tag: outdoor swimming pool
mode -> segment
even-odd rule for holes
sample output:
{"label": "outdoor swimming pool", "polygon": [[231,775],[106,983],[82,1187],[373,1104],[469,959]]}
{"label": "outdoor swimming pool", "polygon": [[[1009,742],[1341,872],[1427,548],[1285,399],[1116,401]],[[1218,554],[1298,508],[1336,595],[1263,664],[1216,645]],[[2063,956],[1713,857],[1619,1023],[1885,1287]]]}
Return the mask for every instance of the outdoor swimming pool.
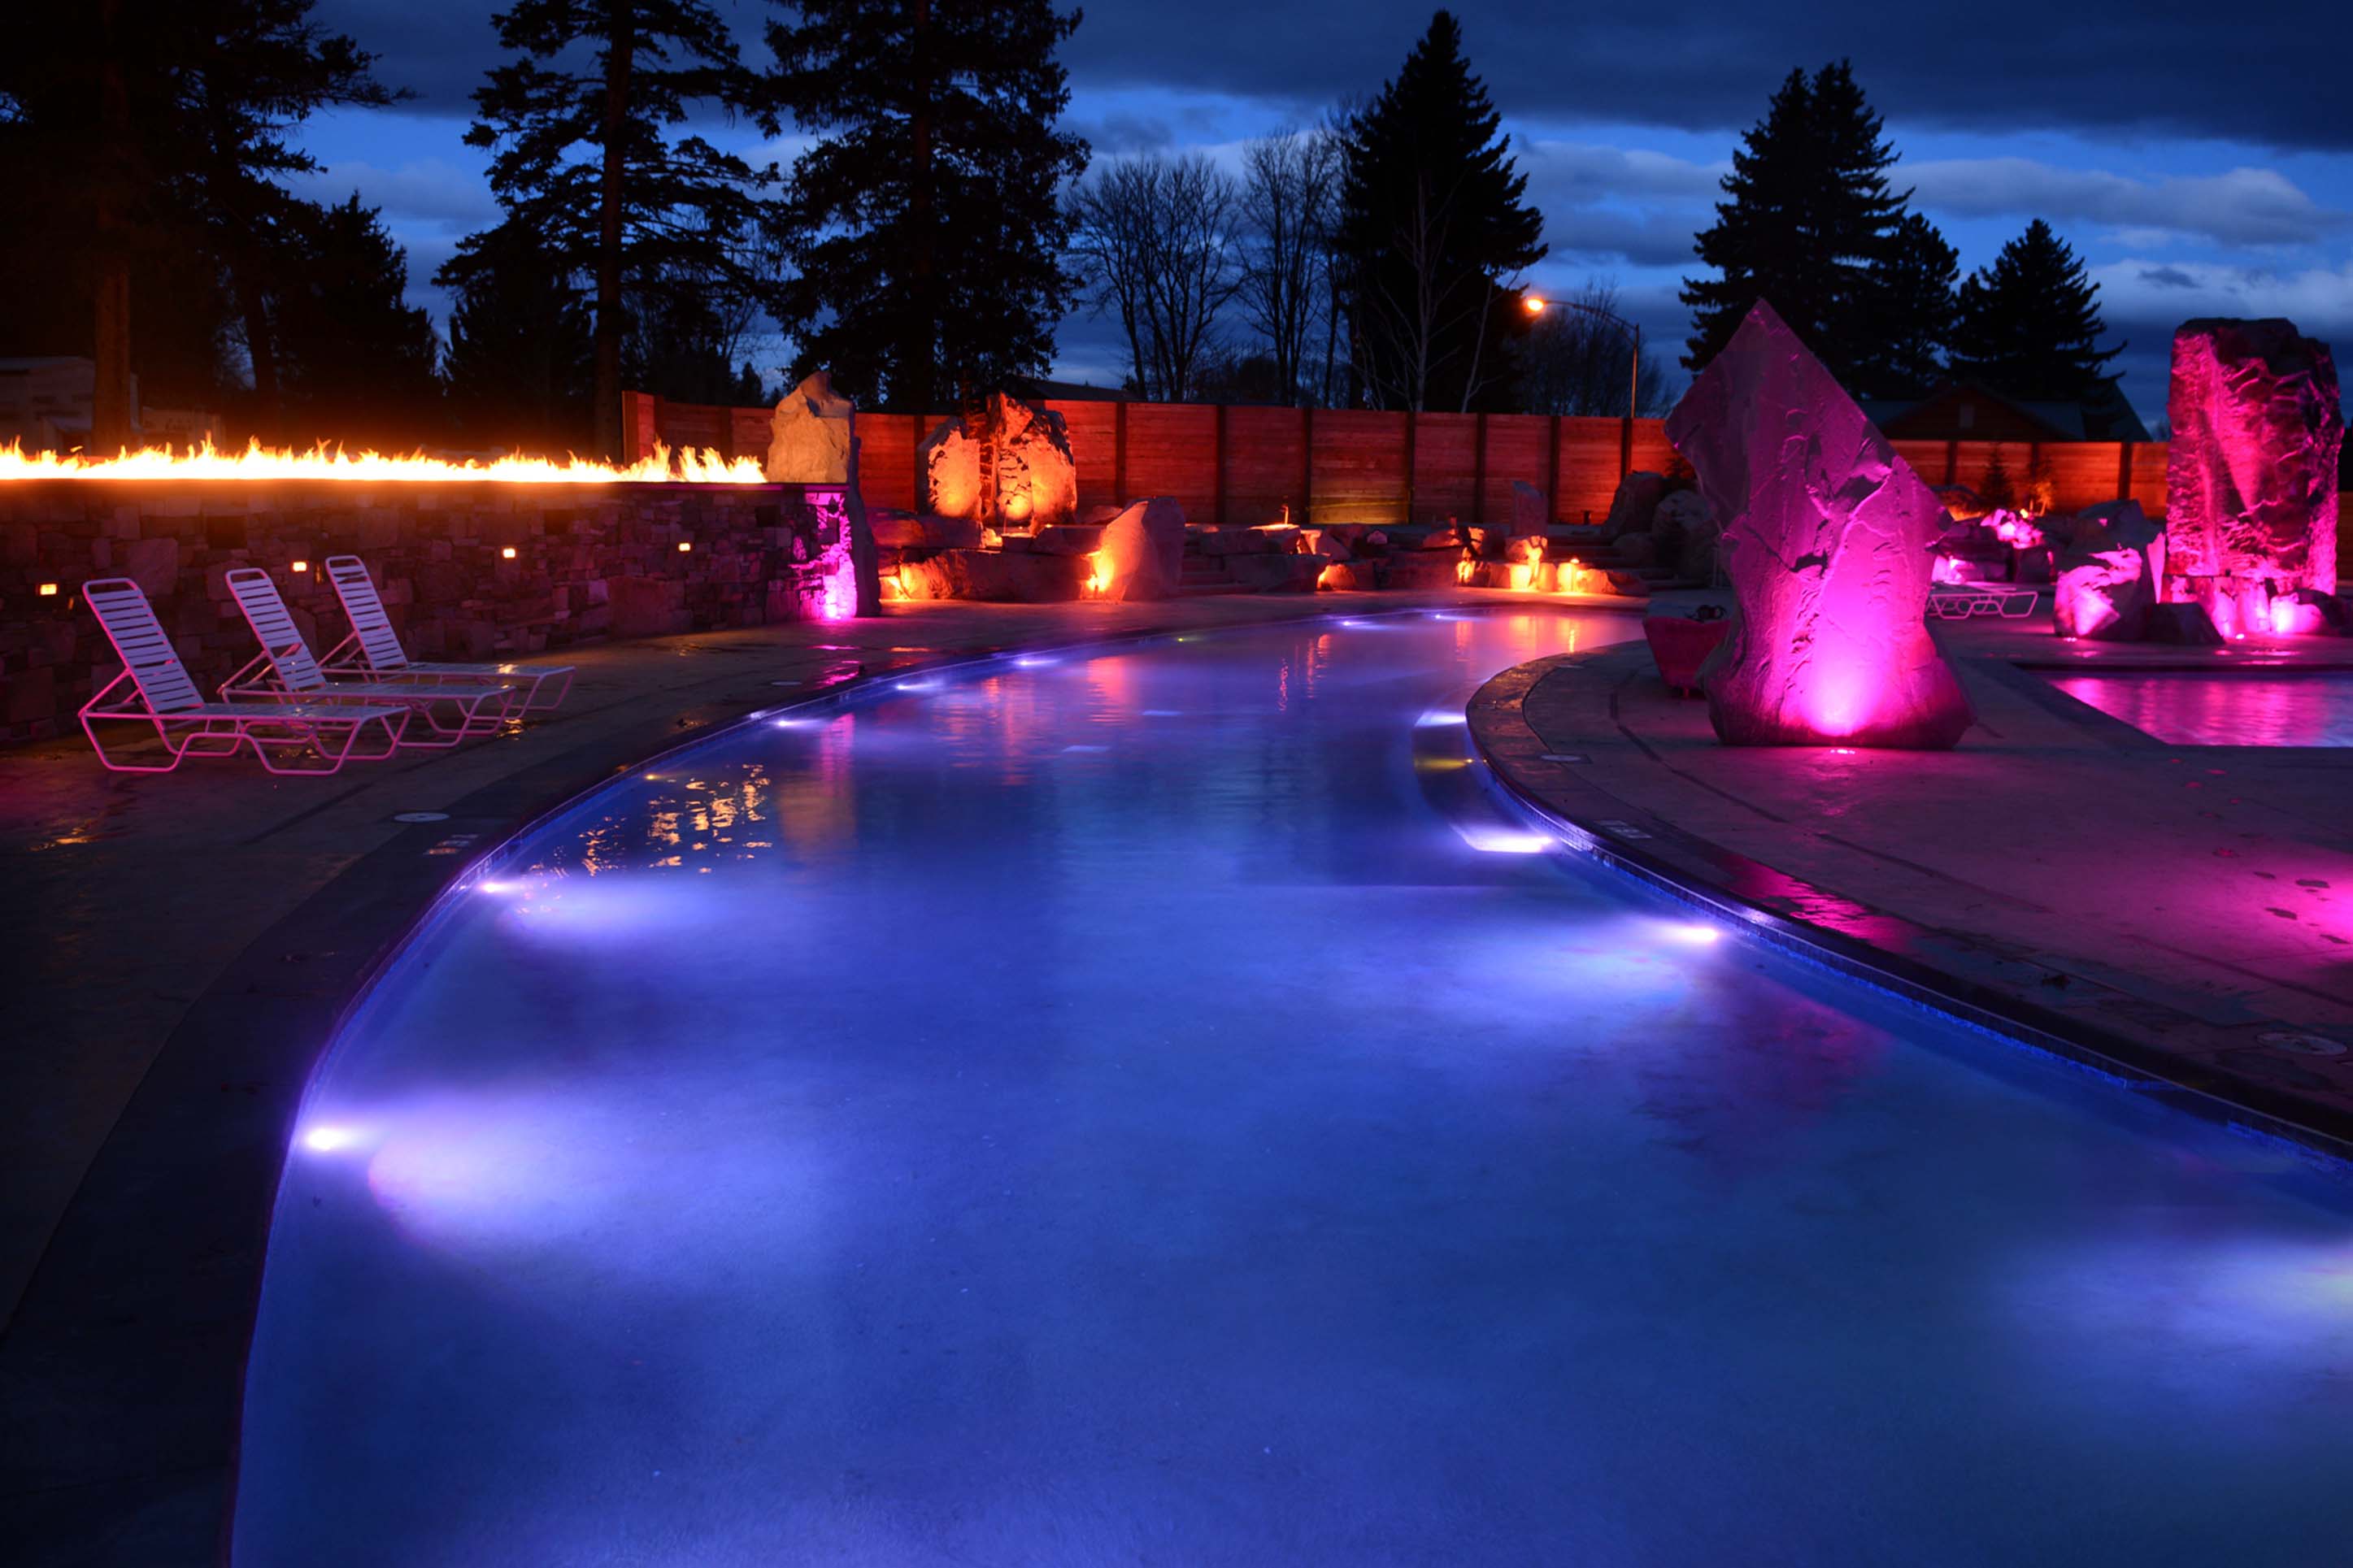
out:
{"label": "outdoor swimming pool", "polygon": [[1778,956],[1565,853],[1476,788],[1460,711],[1480,679],[1525,658],[1640,634],[1635,618],[1543,611],[1315,623],[1002,662],[744,730],[609,790],[536,834],[402,955],[318,1074],[281,1193],[249,1376],[234,1535],[240,1564],[2337,1562],[2353,1521],[2353,1213],[2341,1175]]}
{"label": "outdoor swimming pool", "polygon": [[2156,673],[2057,677],[2052,681],[2060,690],[2168,744],[2319,747],[2353,746],[2353,673],[2270,676],[2247,672],[2224,673]]}

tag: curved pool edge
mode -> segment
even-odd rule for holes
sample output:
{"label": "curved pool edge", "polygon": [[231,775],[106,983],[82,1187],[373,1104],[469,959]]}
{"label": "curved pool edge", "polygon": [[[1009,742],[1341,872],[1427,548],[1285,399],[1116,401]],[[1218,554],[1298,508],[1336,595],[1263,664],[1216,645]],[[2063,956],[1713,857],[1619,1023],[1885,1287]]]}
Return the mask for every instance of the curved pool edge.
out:
{"label": "curved pool edge", "polygon": [[[26,1421],[85,1419],[60,1440],[84,1478],[0,1499],[0,1527],[34,1563],[228,1562],[246,1374],[266,1266],[269,1236],[301,1107],[321,1067],[395,961],[464,888],[533,832],[617,782],[796,708],[849,700],[888,681],[976,667],[1013,657],[1113,647],[1250,627],[1425,614],[1545,609],[1639,616],[1648,602],[1567,603],[1551,597],[1444,590],[1436,594],[1312,596],[1289,614],[1198,622],[1177,615],[1105,635],[1020,639],[895,664],[719,712],[710,704],[546,758],[453,803],[448,821],[406,828],[338,872],[240,951],[192,1001],[89,1166],[0,1344],[37,1369],[18,1395]],[[462,856],[427,857],[435,840],[479,827],[488,836]],[[290,973],[286,954],[301,948],[323,960]]]}
{"label": "curved pool edge", "polygon": [[1547,745],[1524,716],[1524,700],[1537,683],[1584,657],[1571,654],[1535,660],[1502,672],[1481,686],[1465,707],[1471,738],[1494,789],[1550,824],[1572,847],[1794,954],[1976,1029],[2105,1075],[2135,1091],[2206,1121],[2291,1144],[2343,1168],[2353,1168],[2353,1117],[2264,1083],[2217,1071],[2153,1043],[2060,1014],[1978,980],[1754,901],[1733,890],[1740,885],[1775,884],[1869,910],[1876,921],[1928,937],[1927,928],[1753,859],[1604,789],[1547,754]]}

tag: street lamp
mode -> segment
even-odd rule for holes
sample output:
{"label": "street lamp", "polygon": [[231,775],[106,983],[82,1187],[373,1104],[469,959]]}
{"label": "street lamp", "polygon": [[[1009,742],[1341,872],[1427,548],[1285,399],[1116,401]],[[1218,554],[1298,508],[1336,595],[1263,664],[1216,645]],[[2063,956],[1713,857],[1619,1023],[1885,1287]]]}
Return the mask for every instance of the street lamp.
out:
{"label": "street lamp", "polygon": [[1556,306],[1575,310],[1616,323],[1629,331],[1631,341],[1627,419],[1630,422],[1635,418],[1639,398],[1640,350],[1641,340],[1639,325],[1613,311],[1593,305],[1574,300],[1549,300],[1538,295],[1529,294],[1523,297],[1523,309],[1533,318]]}

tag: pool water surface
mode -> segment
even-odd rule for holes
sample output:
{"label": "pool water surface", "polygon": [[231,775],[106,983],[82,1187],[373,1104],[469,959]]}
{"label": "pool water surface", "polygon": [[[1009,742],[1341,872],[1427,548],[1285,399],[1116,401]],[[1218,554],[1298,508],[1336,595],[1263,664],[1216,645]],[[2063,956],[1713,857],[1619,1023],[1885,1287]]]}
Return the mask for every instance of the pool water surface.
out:
{"label": "pool water surface", "polygon": [[2166,673],[2053,677],[2056,689],[2168,744],[2289,747],[2353,747],[2353,673],[2276,675],[2237,673]]}
{"label": "pool water surface", "polygon": [[2353,1517],[2353,1226],[2339,1173],[1778,955],[1575,857],[1481,789],[1460,713],[1480,679],[1525,659],[1640,635],[1634,617],[1536,611],[1319,622],[995,662],[744,728],[598,794],[529,835],[399,955],[318,1071],[280,1196],[248,1386],[233,1543],[239,1564],[2341,1563]]}

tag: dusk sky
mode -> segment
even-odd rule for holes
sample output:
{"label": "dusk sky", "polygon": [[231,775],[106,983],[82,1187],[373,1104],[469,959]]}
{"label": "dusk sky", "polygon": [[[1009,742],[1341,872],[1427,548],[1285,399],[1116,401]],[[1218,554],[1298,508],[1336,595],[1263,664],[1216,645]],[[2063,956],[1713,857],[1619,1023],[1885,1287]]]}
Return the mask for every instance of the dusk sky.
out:
{"label": "dusk sky", "polygon": [[[1730,0],[1695,0],[1672,9],[1461,5],[1468,52],[1504,116],[1552,251],[1529,279],[1546,292],[1611,282],[1647,336],[1678,354],[1689,323],[1675,296],[1736,142],[1789,69],[1848,57],[1902,156],[1894,176],[1959,250],[1964,272],[1985,263],[2033,216],[2046,217],[2091,265],[2132,401],[2151,422],[2164,412],[2166,348],[2174,324],[2195,315],[2284,315],[2340,349],[2353,331],[2353,121],[2342,109],[2338,71],[2353,26],[2336,7],[2255,6],[2228,11],[2180,0],[2057,7],[2018,0],[1908,6],[1837,0],[1797,11]],[[1206,0],[1180,5],[1094,3],[1065,52],[1073,93],[1069,120],[1103,158],[1194,149],[1230,160],[1240,143],[1379,88],[1428,26],[1427,0],[1356,0],[1352,5]],[[336,199],[356,188],[409,248],[414,298],[443,321],[447,303],[428,279],[462,235],[495,221],[482,153],[463,144],[472,90],[499,55],[488,5],[441,0],[321,0],[319,18],[378,54],[381,79],[417,96],[396,110],[325,115],[311,124],[307,144],[328,166],[306,193]],[[1059,375],[1115,384],[1122,366],[1111,327],[1081,316],[1062,329]],[[715,0],[758,64],[770,5]],[[771,340],[754,360],[773,378],[784,346]],[[741,128],[716,137],[751,151],[758,137]],[[797,142],[786,139],[766,154],[787,167]]]}

